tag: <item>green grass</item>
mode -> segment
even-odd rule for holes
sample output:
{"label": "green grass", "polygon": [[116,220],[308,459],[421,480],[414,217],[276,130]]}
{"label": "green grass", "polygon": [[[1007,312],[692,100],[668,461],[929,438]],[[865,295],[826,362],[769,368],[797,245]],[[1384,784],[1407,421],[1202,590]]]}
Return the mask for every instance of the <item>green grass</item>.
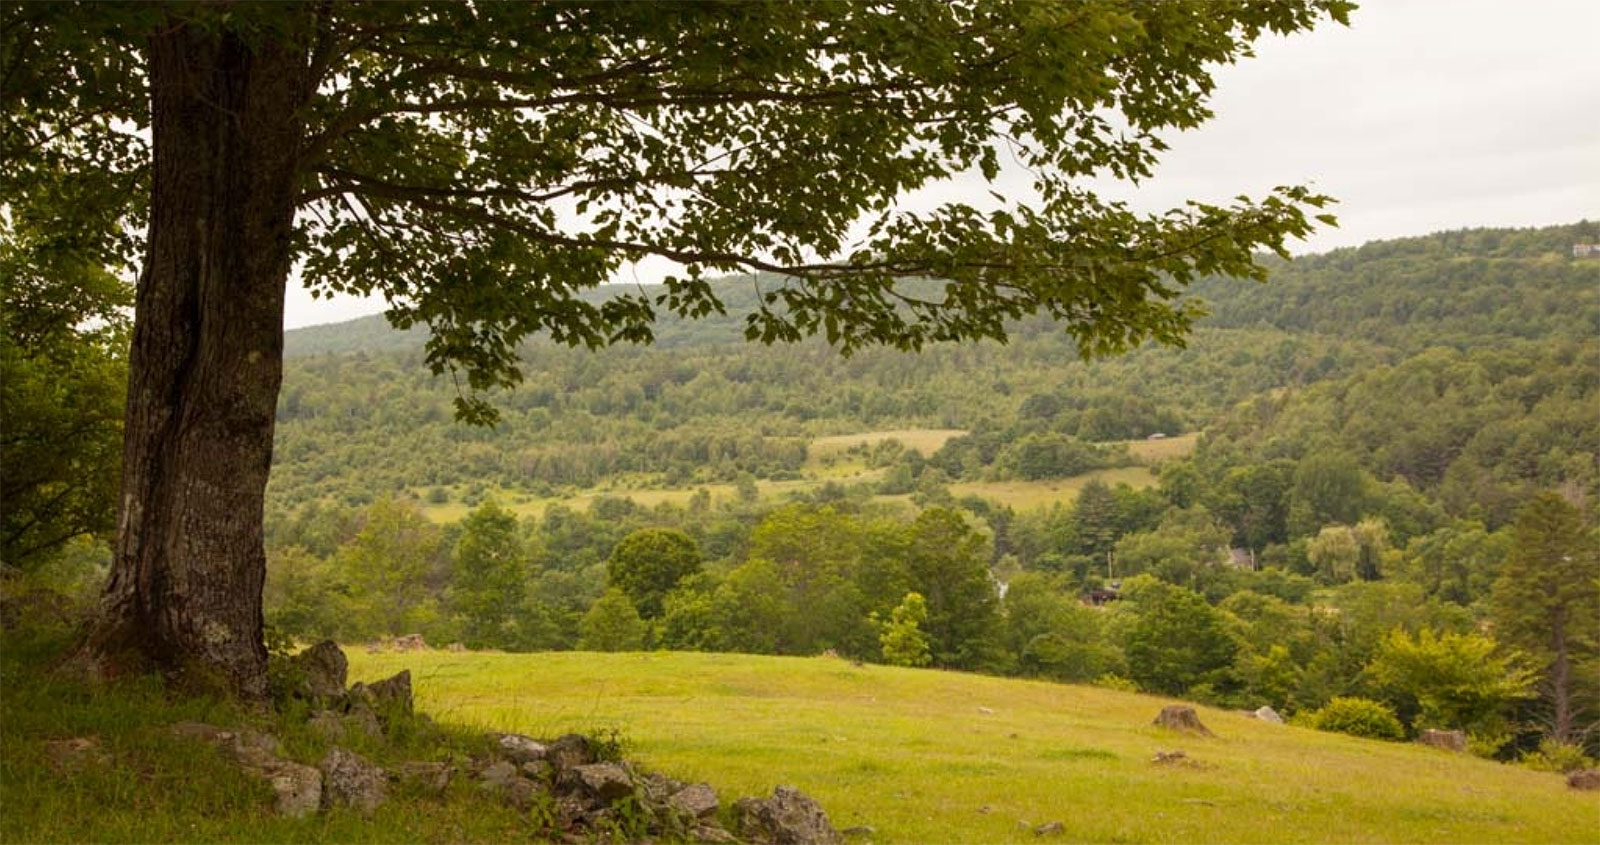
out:
{"label": "green grass", "polygon": [[[1032,841],[1018,823],[1065,822],[1070,842],[1600,842],[1600,796],[1571,792],[1560,777],[1411,745],[1384,743],[1259,722],[1237,714],[1200,708],[1217,738],[1178,737],[1149,724],[1165,700],[1115,691],[933,671],[857,665],[837,659],[665,653],[429,654],[352,655],[353,676],[378,677],[408,666],[416,676],[419,705],[442,719],[542,735],[612,726],[631,738],[630,756],[671,775],[711,781],[724,796],[765,793],[780,782],[797,786],[823,802],[836,826],[872,825],[884,842]],[[1155,750],[1185,749],[1204,768],[1173,768],[1150,763]]]}
{"label": "green grass", "polygon": [[[882,842],[1035,841],[1019,823],[1065,822],[1068,842],[1587,842],[1600,841],[1600,796],[1569,791],[1560,777],[1410,745],[1382,743],[1263,723],[1227,712],[1200,709],[1217,738],[1178,737],[1149,725],[1162,699],[1105,690],[923,670],[854,665],[843,659],[661,653],[509,655],[435,652],[372,655],[352,650],[352,680],[371,680],[408,667],[414,675],[419,707],[447,725],[443,734],[403,736],[396,746],[357,748],[382,763],[443,757],[449,748],[469,749],[482,729],[511,729],[539,735],[618,728],[629,741],[628,757],[677,777],[709,781],[728,799],[792,783],[821,801],[838,827],[871,824]],[[50,652],[7,635],[0,657],[0,842],[292,841],[297,842],[526,841],[534,834],[528,823],[459,780],[446,802],[402,791],[370,821],[343,810],[300,821],[273,818],[267,785],[224,764],[206,744],[173,740],[169,725],[184,718],[263,728],[281,736],[289,756],[314,764],[327,745],[281,719],[169,695],[151,678],[93,689],[44,672]],[[56,767],[45,749],[49,739],[94,736],[111,756],[106,765]],[[1171,768],[1150,763],[1154,751],[1183,748],[1202,768]]]}
{"label": "green grass", "polygon": [[[384,842],[531,841],[536,837],[528,819],[482,795],[464,778],[452,784],[447,800],[417,794],[400,785],[391,786],[391,800],[369,820],[345,808],[300,820],[277,818],[272,811],[272,792],[266,782],[224,761],[217,749],[201,741],[175,739],[170,726],[185,719],[262,730],[280,738],[284,756],[315,766],[330,746],[300,722],[241,709],[212,700],[183,698],[169,694],[155,677],[137,678],[98,688],[54,676],[47,667],[66,639],[28,641],[7,632],[0,645],[0,842]],[[462,752],[485,748],[479,732],[446,727],[444,731],[411,731],[388,744],[360,737],[345,744],[383,766],[406,760],[444,759],[450,748]],[[65,762],[49,752],[49,741],[91,738],[107,756],[104,762]]]}
{"label": "green grass", "polygon": [[821,457],[846,451],[852,447],[862,445],[871,445],[890,439],[897,440],[906,448],[919,451],[924,457],[930,456],[944,446],[949,440],[967,432],[959,429],[897,429],[813,438],[808,448],[808,457]]}
{"label": "green grass", "polygon": [[1070,478],[1035,481],[1002,481],[958,482],[950,485],[951,493],[957,497],[974,495],[995,501],[1018,510],[1028,510],[1047,507],[1056,504],[1070,505],[1090,480],[1098,479],[1112,486],[1125,483],[1137,489],[1153,486],[1157,479],[1147,467],[1135,466],[1099,470]]}
{"label": "green grass", "polygon": [[1153,440],[1143,439],[1120,442],[1128,448],[1129,453],[1150,463],[1157,463],[1172,458],[1186,456],[1193,452],[1200,435],[1196,432]]}

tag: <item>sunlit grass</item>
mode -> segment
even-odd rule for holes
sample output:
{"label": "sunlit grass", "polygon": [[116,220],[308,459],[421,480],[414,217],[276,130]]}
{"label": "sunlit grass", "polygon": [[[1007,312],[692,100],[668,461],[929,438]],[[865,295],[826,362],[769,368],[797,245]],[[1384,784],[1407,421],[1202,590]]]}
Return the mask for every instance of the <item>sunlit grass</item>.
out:
{"label": "sunlit grass", "polygon": [[847,450],[857,445],[871,445],[890,439],[896,440],[909,449],[917,450],[925,457],[930,456],[944,446],[950,439],[968,433],[959,429],[896,429],[820,437],[812,440],[808,448],[808,456],[819,457]]}
{"label": "sunlit grass", "polygon": [[1056,504],[1069,505],[1076,500],[1079,493],[1091,480],[1098,479],[1109,485],[1127,484],[1137,490],[1156,484],[1156,478],[1147,467],[1135,466],[1100,470],[1068,478],[1033,481],[1005,481],[959,482],[950,485],[951,493],[958,497],[973,495],[995,501],[1018,510],[1029,510],[1047,507]]}
{"label": "sunlit grass", "polygon": [[1153,440],[1145,439],[1121,441],[1121,445],[1125,445],[1131,455],[1152,463],[1158,463],[1164,460],[1185,456],[1193,452],[1199,438],[1199,433],[1195,432]]}
{"label": "sunlit grass", "polygon": [[[1064,821],[1069,842],[1580,842],[1600,840],[1600,797],[1569,791],[1560,777],[1416,746],[1376,742],[1264,723],[1232,713],[1201,708],[1201,717],[1218,735],[1209,739],[1173,735],[1150,725],[1162,699],[1097,689],[933,671],[856,665],[840,659],[690,654],[429,654],[351,655],[354,677],[373,678],[407,667],[414,671],[420,707],[443,719],[542,735],[615,726],[627,735],[637,759],[674,775],[711,781],[724,795],[766,793],[777,783],[792,784],[820,799],[838,826],[872,825],[880,842],[1020,841],[1035,838],[1020,825]],[[1160,766],[1149,761],[1156,750],[1184,749],[1200,768]]]}

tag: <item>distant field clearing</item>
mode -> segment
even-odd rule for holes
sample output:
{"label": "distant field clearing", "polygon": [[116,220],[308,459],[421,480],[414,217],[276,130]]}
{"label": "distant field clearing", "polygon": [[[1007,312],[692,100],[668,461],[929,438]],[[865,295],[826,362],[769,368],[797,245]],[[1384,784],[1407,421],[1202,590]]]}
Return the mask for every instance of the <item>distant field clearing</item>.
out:
{"label": "distant field clearing", "polygon": [[[1600,796],[1569,790],[1561,777],[1414,745],[1371,741],[1262,722],[1227,711],[1198,708],[1214,738],[1177,734],[1150,725],[1164,699],[1099,689],[938,671],[855,665],[844,659],[672,653],[556,653],[517,655],[434,652],[371,655],[350,649],[351,679],[372,680],[408,667],[413,674],[419,708],[444,721],[548,737],[564,732],[616,728],[629,743],[628,756],[675,777],[709,781],[726,800],[791,784],[819,800],[838,829],[870,824],[873,842],[1595,842]],[[1155,765],[1155,751],[1183,749],[1192,765]],[[1032,828],[1054,821],[1065,827],[1060,840],[1037,840]]]}
{"label": "distant field clearing", "polygon": [[821,457],[842,452],[859,445],[870,445],[889,440],[896,440],[909,449],[917,450],[926,457],[941,449],[950,439],[968,433],[958,429],[905,429],[868,432],[855,434],[826,436],[812,440],[808,448],[808,454],[814,457]]}
{"label": "distant field clearing", "polygon": [[1152,440],[1146,439],[1123,441],[1131,455],[1155,463],[1172,458],[1186,456],[1193,451],[1199,438],[1199,433],[1195,432]]}
{"label": "distant field clearing", "polygon": [[995,501],[1018,510],[1027,510],[1051,506],[1058,503],[1068,505],[1074,502],[1082,488],[1092,480],[1098,479],[1109,485],[1127,484],[1136,489],[1154,486],[1158,481],[1147,467],[1121,467],[1097,471],[1065,479],[1032,481],[960,482],[949,485],[951,491],[957,498],[974,495]]}

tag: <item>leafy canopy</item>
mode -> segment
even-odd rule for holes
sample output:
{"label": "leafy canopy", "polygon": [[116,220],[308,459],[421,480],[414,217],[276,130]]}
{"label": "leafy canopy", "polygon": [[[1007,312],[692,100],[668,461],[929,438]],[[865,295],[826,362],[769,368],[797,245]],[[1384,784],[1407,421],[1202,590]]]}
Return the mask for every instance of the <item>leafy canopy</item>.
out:
{"label": "leafy canopy", "polygon": [[[8,5],[0,12],[6,61],[0,101],[4,196],[33,195],[46,183],[87,186],[102,251],[130,259],[149,183],[148,112],[141,46],[152,29],[183,23],[300,51],[311,79],[298,172],[297,260],[314,291],[385,295],[396,325],[429,324],[428,362],[435,372],[462,371],[472,391],[518,382],[517,343],[536,332],[576,346],[649,341],[658,311],[699,317],[722,309],[707,274],[770,272],[745,335],[768,343],[821,333],[845,352],[874,343],[914,350],[931,341],[1005,337],[1005,321],[1037,312],[1061,319],[1083,354],[1116,352],[1148,339],[1179,343],[1196,315],[1174,296],[1200,274],[1264,277],[1252,254],[1311,231],[1307,212],[1328,200],[1297,186],[1223,206],[1195,202],[1160,215],[1137,214],[1084,186],[1093,175],[1136,180],[1152,175],[1163,133],[1191,128],[1207,119],[1212,67],[1248,56],[1254,38],[1310,28],[1322,18],[1347,21],[1346,0],[1287,2],[965,2],[947,3],[250,4]],[[896,207],[897,195],[963,173],[996,178],[1005,159],[1032,173],[1031,198],[999,197],[992,210],[954,201],[919,213]],[[671,263],[664,291],[586,303],[575,295],[645,258]],[[461,416],[487,422],[494,413],[475,393],[457,400]],[[904,284],[919,277],[944,280],[934,288]]]}

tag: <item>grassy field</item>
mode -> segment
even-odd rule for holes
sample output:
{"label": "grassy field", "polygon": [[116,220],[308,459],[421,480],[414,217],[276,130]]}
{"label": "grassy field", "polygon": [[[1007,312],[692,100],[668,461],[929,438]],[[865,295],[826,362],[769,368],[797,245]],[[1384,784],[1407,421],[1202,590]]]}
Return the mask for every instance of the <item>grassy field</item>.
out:
{"label": "grassy field", "polygon": [[[821,437],[811,442],[802,479],[757,482],[763,499],[778,500],[791,494],[809,492],[830,481],[849,484],[877,481],[885,470],[867,468],[863,459],[847,454],[850,447],[893,439],[928,456],[950,439],[965,432],[952,429],[906,429]],[[1150,469],[1140,466],[1102,470],[1067,479],[1040,481],[958,482],[949,488],[957,496],[976,495],[1021,510],[1071,503],[1085,484],[1097,478],[1113,486],[1122,482],[1139,489],[1157,483]],[[626,497],[647,508],[666,502],[683,507],[700,488],[708,491],[714,504],[734,499],[736,492],[733,484],[707,484],[681,488],[653,488],[640,479],[638,488],[624,483],[552,497],[538,497],[503,490],[496,494],[501,505],[520,515],[540,515],[551,504],[560,503],[582,511],[601,496]],[[1191,452],[1199,435],[1189,434],[1153,441],[1141,440],[1125,442],[1131,454],[1152,464]],[[423,504],[423,511],[433,522],[452,522],[462,519],[473,509],[462,501]],[[419,490],[414,492],[420,497],[427,491]]]}
{"label": "grassy field", "polygon": [[1112,486],[1125,483],[1137,489],[1153,486],[1157,479],[1147,467],[1136,466],[1099,470],[1067,479],[1032,481],[960,482],[950,485],[951,493],[958,497],[973,495],[996,501],[1018,510],[1028,510],[1046,507],[1059,503],[1065,505],[1071,504],[1083,487],[1093,480],[1098,479]]}
{"label": "grassy field", "polygon": [[[1228,712],[1200,709],[1215,738],[1177,736],[1149,724],[1164,700],[1105,690],[931,671],[855,665],[845,660],[690,654],[352,654],[352,677],[371,679],[410,667],[421,708],[444,720],[547,736],[570,730],[619,729],[631,740],[631,757],[672,775],[710,781],[724,796],[765,793],[780,782],[797,786],[822,802],[839,828],[870,824],[882,842],[1034,841],[1030,826],[1061,820],[1070,842],[1600,842],[1600,796],[1570,792],[1559,777],[1412,745],[1384,743],[1268,724]],[[1154,752],[1182,748],[1198,766],[1154,765]]]}
{"label": "grassy field", "polygon": [[871,445],[887,440],[897,440],[906,448],[919,451],[925,458],[942,448],[950,439],[967,433],[959,429],[900,429],[821,437],[812,440],[808,448],[808,457],[822,457],[846,451],[852,447],[862,445]]}
{"label": "grassy field", "polygon": [[1129,453],[1150,463],[1157,463],[1171,458],[1187,456],[1194,450],[1199,438],[1199,433],[1189,433],[1156,440],[1142,439],[1122,442],[1128,449]]}

